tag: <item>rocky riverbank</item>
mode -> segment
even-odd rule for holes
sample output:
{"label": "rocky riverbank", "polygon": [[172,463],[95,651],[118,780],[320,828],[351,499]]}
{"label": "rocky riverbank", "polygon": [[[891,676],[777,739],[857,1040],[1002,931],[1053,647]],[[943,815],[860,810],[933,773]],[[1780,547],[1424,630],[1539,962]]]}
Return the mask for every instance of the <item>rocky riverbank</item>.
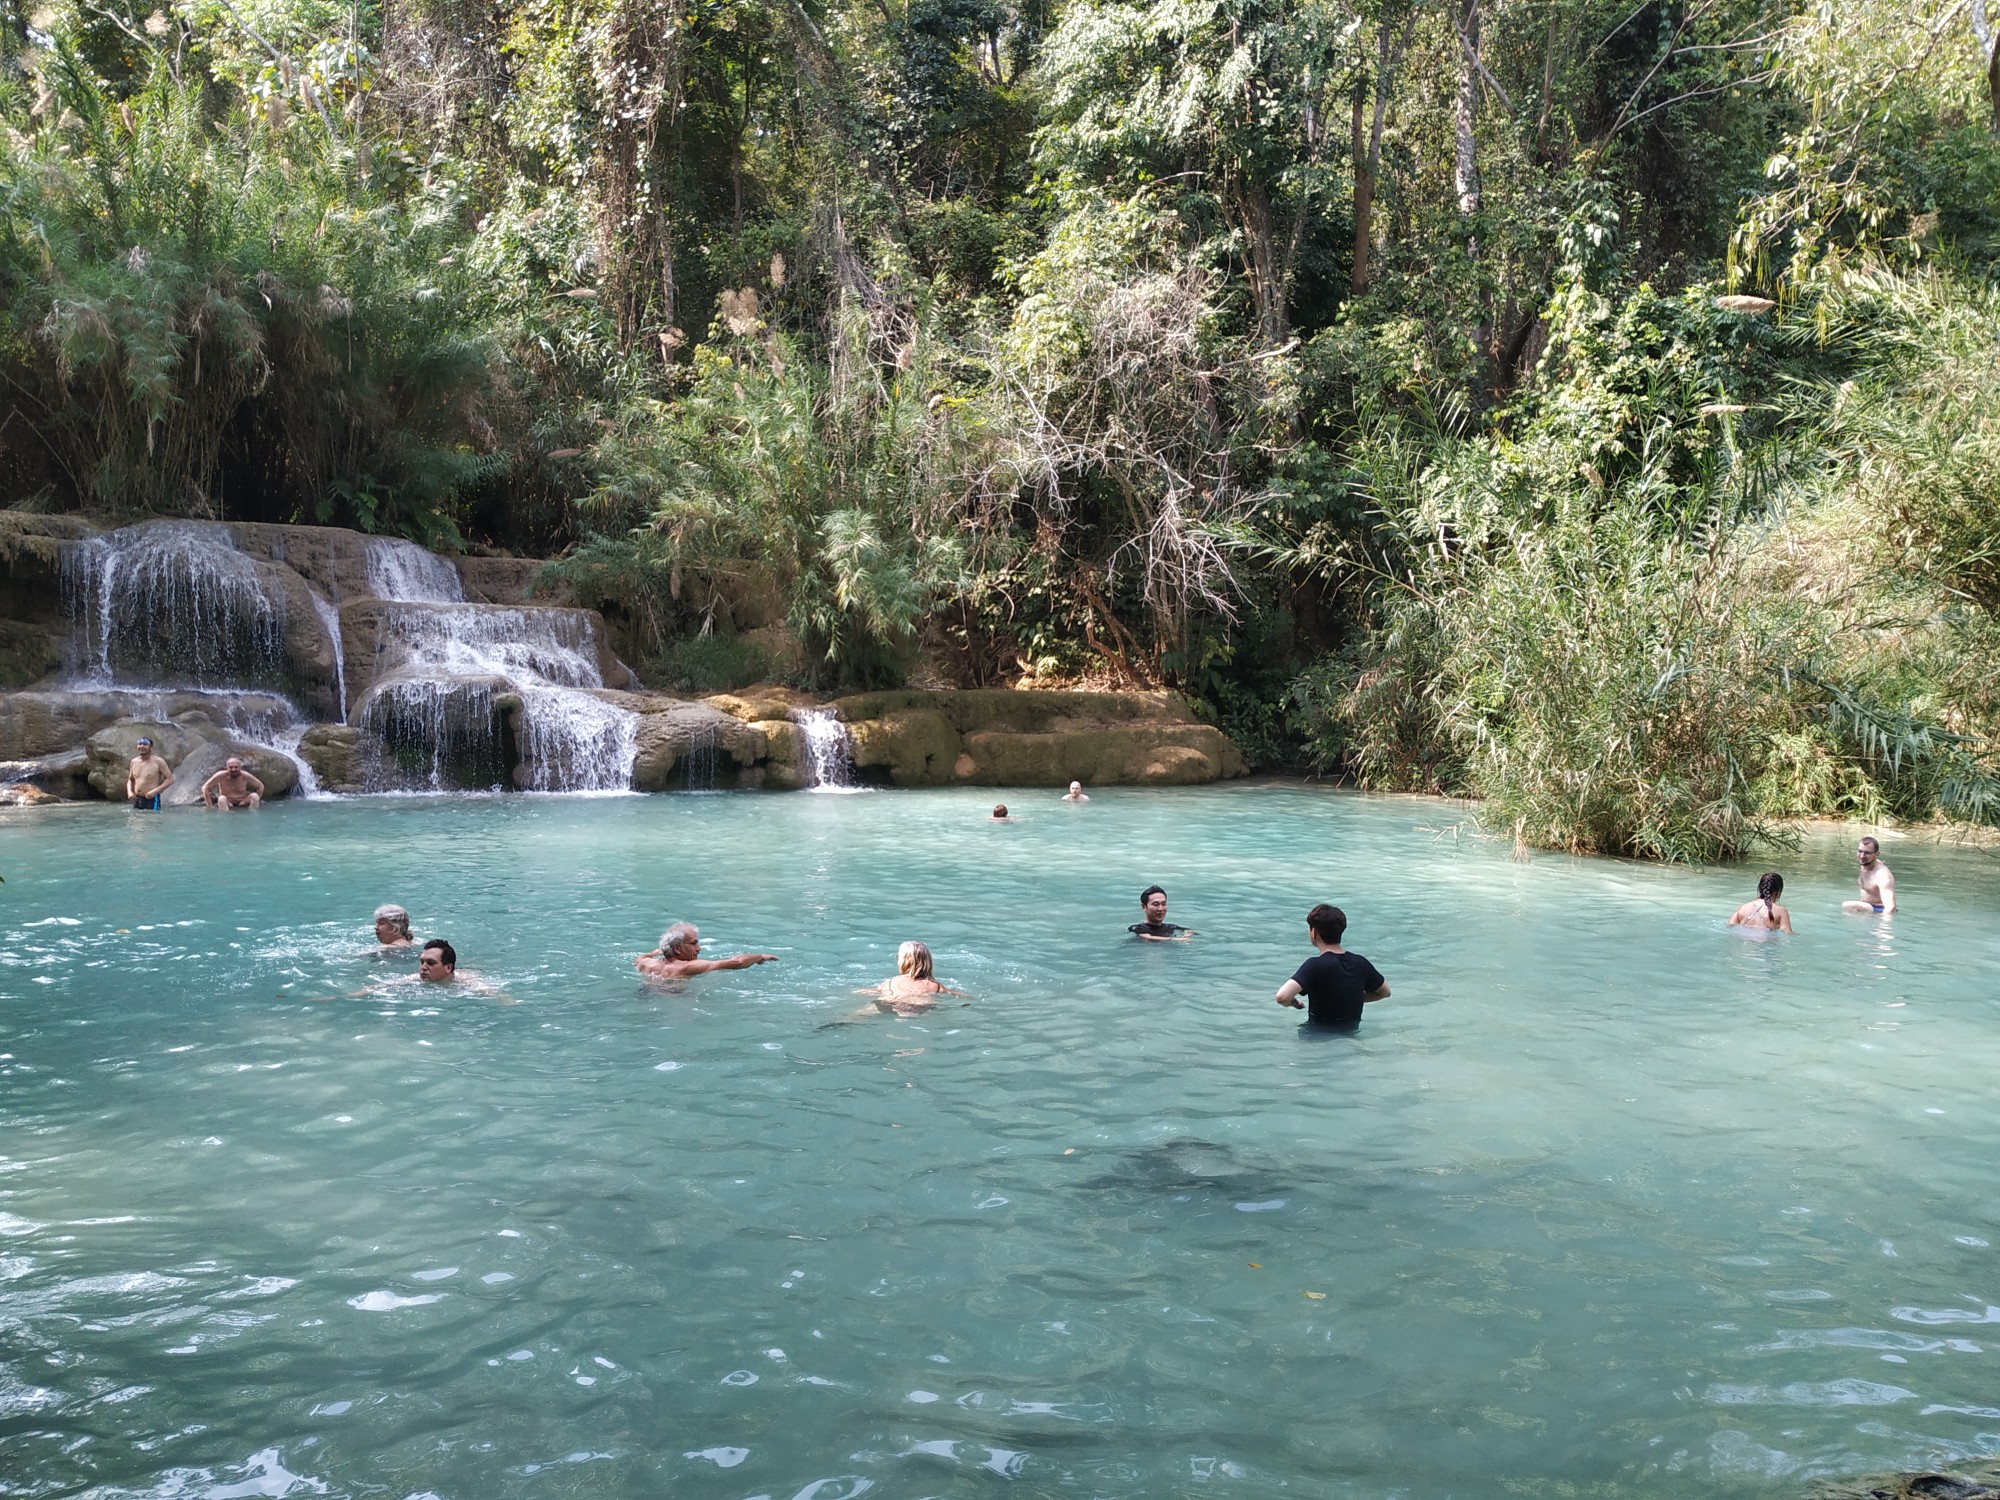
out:
{"label": "rocky riverbank", "polygon": [[831,776],[881,786],[1190,785],[1245,774],[1237,747],[1170,693],[976,690],[872,693],[821,701],[774,685],[694,700],[648,691],[612,650],[597,614],[532,596],[540,563],[517,558],[442,558],[403,542],[321,527],[159,521],[104,533],[75,518],[0,512],[0,784],[24,787],[10,801],[118,796],[131,743],[146,732],[180,773],[179,799],[231,754],[241,756],[279,797],[298,787],[329,792],[510,786],[543,790],[804,787]]}

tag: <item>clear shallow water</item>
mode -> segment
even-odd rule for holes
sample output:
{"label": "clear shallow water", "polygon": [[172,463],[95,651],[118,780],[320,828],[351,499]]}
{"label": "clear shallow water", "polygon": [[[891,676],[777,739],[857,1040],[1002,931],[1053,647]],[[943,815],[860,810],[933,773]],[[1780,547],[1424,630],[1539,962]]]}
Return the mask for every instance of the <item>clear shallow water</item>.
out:
{"label": "clear shallow water", "polygon": [[[1892,926],[1838,915],[1852,860],[1844,838],[1783,859],[1797,939],[1746,939],[1721,925],[1756,871],[1697,873],[1544,856],[1519,864],[1434,804],[1259,786],[1103,794],[1079,809],[1037,794],[995,828],[980,792],[283,804],[246,818],[78,809],[0,819],[0,1495],[511,1497],[1070,1495],[1798,1495],[1812,1478],[2000,1451],[2000,1214],[1993,1197],[1998,859],[1974,852],[1890,844],[1907,910]],[[1301,912],[1322,897],[1347,906],[1352,940],[1395,986],[1357,1039],[1305,1040],[1268,996],[1304,956]],[[363,958],[375,903],[397,899],[519,1004],[412,993],[318,1002],[409,966]],[[913,936],[975,1001],[922,1019],[834,1025]],[[709,952],[766,948],[783,962],[650,994],[629,967],[671,917],[699,921]],[[1158,878],[1201,941],[1170,948],[1125,940],[1140,886]]]}

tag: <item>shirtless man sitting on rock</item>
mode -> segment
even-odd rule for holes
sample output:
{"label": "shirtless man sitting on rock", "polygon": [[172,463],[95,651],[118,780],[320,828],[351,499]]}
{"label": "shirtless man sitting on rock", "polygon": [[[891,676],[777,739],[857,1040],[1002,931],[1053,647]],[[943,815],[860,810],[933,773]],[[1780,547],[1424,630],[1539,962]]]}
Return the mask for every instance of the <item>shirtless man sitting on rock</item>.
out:
{"label": "shirtless man sitting on rock", "polygon": [[1894,877],[1888,866],[1880,860],[1878,841],[1871,837],[1864,837],[1859,842],[1857,850],[1860,900],[1851,900],[1843,903],[1843,911],[1852,914],[1893,915],[1897,908]]}
{"label": "shirtless man sitting on rock", "polygon": [[174,782],[173,772],[163,759],[155,754],[152,738],[143,736],[136,741],[137,755],[130,761],[126,786],[126,797],[135,809],[156,811],[161,809],[161,793]]}
{"label": "shirtless man sitting on rock", "polygon": [[219,807],[228,810],[256,810],[261,804],[265,786],[258,778],[246,771],[240,758],[232,756],[227,760],[224,768],[213,775],[202,785],[201,792],[205,807],[212,809]]}

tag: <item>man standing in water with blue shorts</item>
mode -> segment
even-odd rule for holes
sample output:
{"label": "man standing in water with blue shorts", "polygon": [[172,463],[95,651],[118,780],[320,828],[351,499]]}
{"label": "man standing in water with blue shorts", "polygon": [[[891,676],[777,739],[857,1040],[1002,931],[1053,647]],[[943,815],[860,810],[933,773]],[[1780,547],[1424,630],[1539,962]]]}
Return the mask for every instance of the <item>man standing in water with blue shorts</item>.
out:
{"label": "man standing in water with blue shorts", "polygon": [[143,736],[136,741],[137,754],[129,764],[126,791],[127,799],[135,809],[158,811],[161,806],[161,793],[176,779],[164,760],[154,754],[152,738]]}
{"label": "man standing in water with blue shorts", "polygon": [[1317,955],[1300,966],[1292,978],[1279,988],[1274,997],[1278,1005],[1307,1010],[1308,1006],[1298,998],[1303,993],[1310,1002],[1308,1019],[1312,1024],[1351,1032],[1358,1029],[1364,1004],[1388,998],[1391,991],[1385,979],[1364,956],[1346,951],[1340,944],[1348,921],[1341,909],[1322,902],[1308,913],[1309,935]]}

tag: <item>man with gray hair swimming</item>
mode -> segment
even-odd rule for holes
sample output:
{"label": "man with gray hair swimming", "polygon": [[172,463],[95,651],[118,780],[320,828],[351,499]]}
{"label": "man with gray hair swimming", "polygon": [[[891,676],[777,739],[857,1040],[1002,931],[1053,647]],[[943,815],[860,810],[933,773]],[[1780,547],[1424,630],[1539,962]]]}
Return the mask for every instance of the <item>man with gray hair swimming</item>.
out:
{"label": "man with gray hair swimming", "polygon": [[382,947],[397,948],[413,946],[413,937],[409,913],[403,906],[385,902],[373,912],[374,931],[378,942]]}
{"label": "man with gray hair swimming", "polygon": [[680,980],[715,971],[742,969],[763,963],[777,961],[777,956],[766,953],[744,953],[716,960],[705,960],[699,957],[699,934],[695,924],[677,921],[662,934],[658,948],[635,959],[635,967],[649,980]]}

